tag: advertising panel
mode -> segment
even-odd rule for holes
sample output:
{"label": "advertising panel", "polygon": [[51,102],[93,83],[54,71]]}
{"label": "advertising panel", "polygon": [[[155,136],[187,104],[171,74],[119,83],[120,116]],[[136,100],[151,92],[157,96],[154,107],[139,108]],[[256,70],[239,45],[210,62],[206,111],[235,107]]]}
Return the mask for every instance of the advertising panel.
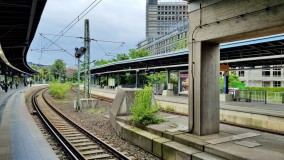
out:
{"label": "advertising panel", "polygon": [[179,94],[188,94],[189,80],[188,75],[188,71],[180,71],[179,74]]}

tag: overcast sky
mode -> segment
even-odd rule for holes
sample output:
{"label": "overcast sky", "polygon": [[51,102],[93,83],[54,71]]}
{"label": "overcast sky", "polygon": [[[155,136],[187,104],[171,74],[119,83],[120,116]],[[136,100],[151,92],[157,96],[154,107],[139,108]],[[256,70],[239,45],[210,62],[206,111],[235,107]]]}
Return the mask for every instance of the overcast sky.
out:
{"label": "overcast sky", "polygon": [[[119,48],[120,44],[97,42],[91,42],[91,60],[104,59],[110,59],[114,57],[110,56],[105,56],[105,54],[110,52],[114,56],[119,53],[128,53],[129,48],[136,48],[136,44],[145,38],[145,10],[146,0],[101,0],[103,1],[99,4],[83,18],[71,29],[64,35],[68,36],[83,37],[84,33],[84,20],[89,18],[90,24],[90,37],[94,39],[103,40],[108,40],[120,42],[125,42],[124,46]],[[48,0],[43,13],[35,36],[27,56],[27,61],[30,62],[44,64],[52,64],[56,59],[60,59],[64,60],[68,67],[78,63],[75,59],[67,53],[60,51],[56,45],[50,46],[48,39],[54,39],[55,37],[47,34],[57,34],[82,12],[86,8],[91,4],[94,0]],[[70,53],[74,54],[74,48],[83,46],[84,44],[82,39],[66,37],[62,37],[55,43]],[[48,51],[40,52],[41,47],[47,49],[54,51]],[[39,35],[39,33],[43,33],[46,38]]]}

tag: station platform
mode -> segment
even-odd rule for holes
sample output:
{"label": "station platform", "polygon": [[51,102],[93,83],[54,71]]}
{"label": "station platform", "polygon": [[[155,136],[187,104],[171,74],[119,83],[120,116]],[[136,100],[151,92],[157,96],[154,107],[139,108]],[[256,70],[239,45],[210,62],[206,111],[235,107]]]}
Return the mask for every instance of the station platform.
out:
{"label": "station platform", "polygon": [[[134,125],[129,121],[132,116],[117,116],[114,120],[112,114],[109,118],[118,135],[124,139],[150,152],[163,159],[179,160],[183,159],[206,160],[222,160],[226,159],[237,160],[244,160],[248,159],[257,160],[265,160],[269,159],[278,160],[284,160],[284,135],[270,133],[259,130],[251,129],[225,124],[220,123],[220,133],[206,136],[200,136],[189,133],[188,124],[189,119],[187,115],[181,115],[159,112],[158,117],[164,118],[164,122],[145,126]],[[220,120],[227,118],[235,119],[238,124],[251,122],[257,128],[257,123],[268,129],[269,126],[277,126],[279,130],[281,125],[284,126],[283,120],[284,114],[284,106],[280,105],[243,102],[220,102]],[[171,107],[184,113],[188,113],[188,97],[184,96],[165,96],[155,95],[155,100],[159,102],[164,108]],[[115,90],[91,88],[91,93],[111,98],[115,98],[116,94]],[[119,92],[118,99],[120,99],[123,92]],[[118,108],[114,107],[110,114],[117,110]],[[235,114],[228,113],[235,112]],[[113,106],[117,106],[115,103]]]}
{"label": "station platform", "polygon": [[220,133],[206,136],[198,136],[193,134],[187,133],[188,129],[188,116],[176,115],[165,113],[160,113],[159,116],[164,118],[165,122],[146,126],[141,129],[133,127],[129,123],[130,116],[120,116],[116,118],[118,128],[120,128],[120,133],[121,137],[143,148],[164,159],[168,159],[179,160],[184,159],[207,160],[221,160],[225,159],[236,160],[243,160],[247,159],[254,160],[284,160],[284,136],[243,128],[222,124],[220,124]]}
{"label": "station platform", "polygon": [[0,93],[0,159],[27,160],[40,160],[38,159],[47,160],[54,160],[58,158],[50,146],[33,120],[32,116],[29,112],[25,102],[25,91],[31,88],[29,87],[22,87],[18,89],[11,89],[6,93],[2,91]]}
{"label": "station platform", "polygon": [[[253,128],[260,129],[266,131],[275,132],[280,133],[284,135],[284,104],[268,104],[252,102],[245,102],[232,101],[228,102],[220,102],[220,121],[224,123],[234,124],[240,126]],[[164,110],[174,111],[183,114],[188,115],[188,96],[168,96],[154,95],[155,99],[160,105]],[[93,87],[91,89],[91,93],[103,96],[114,99],[116,95],[117,91],[113,89],[100,89]]]}

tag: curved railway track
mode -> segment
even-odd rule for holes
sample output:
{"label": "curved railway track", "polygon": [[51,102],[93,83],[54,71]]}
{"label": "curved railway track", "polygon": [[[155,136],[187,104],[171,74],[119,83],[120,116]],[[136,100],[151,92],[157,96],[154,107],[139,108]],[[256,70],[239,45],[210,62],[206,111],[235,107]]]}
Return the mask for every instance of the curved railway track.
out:
{"label": "curved railway track", "polygon": [[33,95],[32,100],[33,105],[39,116],[46,125],[49,130],[53,133],[56,138],[62,145],[67,154],[73,159],[89,159],[87,160],[96,159],[130,159],[122,153],[115,149],[105,142],[101,140],[87,131],[71,120],[67,117],[62,114],[55,108],[50,105],[45,99],[44,94],[47,88],[44,89],[40,89]]}
{"label": "curved railway track", "polygon": [[[113,99],[108,97],[97,95],[95,94],[91,94],[91,97],[97,99],[111,103],[113,102]],[[71,90],[76,93],[77,93],[77,86],[76,89],[73,89],[76,87],[71,87]],[[82,90],[80,93],[83,94]]]}

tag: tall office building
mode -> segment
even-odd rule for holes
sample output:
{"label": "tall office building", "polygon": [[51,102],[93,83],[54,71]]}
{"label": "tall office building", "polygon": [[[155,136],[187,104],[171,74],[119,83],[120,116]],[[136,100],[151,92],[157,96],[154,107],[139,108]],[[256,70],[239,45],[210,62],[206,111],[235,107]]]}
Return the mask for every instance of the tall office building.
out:
{"label": "tall office building", "polygon": [[178,28],[186,23],[188,23],[188,6],[186,1],[180,0],[147,0],[146,3],[146,39],[151,38],[159,36],[169,34],[167,33],[177,28]]}

